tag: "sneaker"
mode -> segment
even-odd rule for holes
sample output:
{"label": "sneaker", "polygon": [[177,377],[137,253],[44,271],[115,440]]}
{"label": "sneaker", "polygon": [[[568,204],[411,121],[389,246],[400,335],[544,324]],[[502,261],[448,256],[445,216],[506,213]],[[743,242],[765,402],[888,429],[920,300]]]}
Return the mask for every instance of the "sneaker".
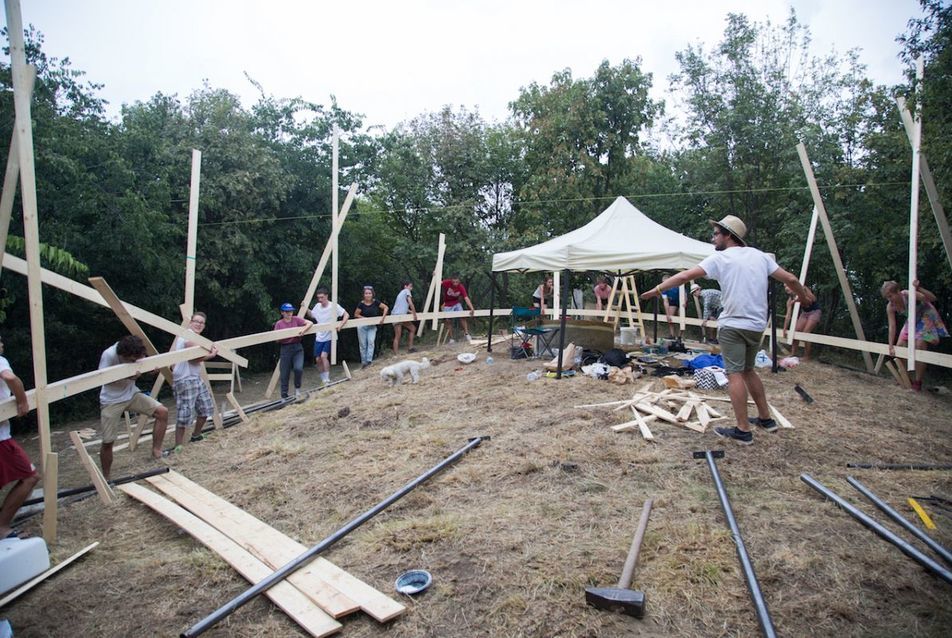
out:
{"label": "sneaker", "polygon": [[203,434],[197,434],[199,435],[194,435],[190,437],[190,442],[194,443],[197,442],[204,441],[207,437]]}
{"label": "sneaker", "polygon": [[409,353],[413,353],[417,352],[417,349],[415,347],[411,347],[406,351]]}
{"label": "sneaker", "polygon": [[296,387],[294,395],[295,399],[300,399],[302,395],[301,391],[298,387],[297,389]]}
{"label": "sneaker", "polygon": [[451,338],[447,341],[448,346],[456,343],[455,339]]}
{"label": "sneaker", "polygon": [[323,379],[322,382],[322,386],[325,387],[331,384],[329,379]]}
{"label": "sneaker", "polygon": [[762,419],[759,417],[749,417],[748,422],[752,425],[757,425],[765,431],[768,432],[775,432],[779,427],[775,420],[771,418],[766,419]]}
{"label": "sneaker", "polygon": [[471,336],[468,333],[464,335],[465,339],[467,342],[471,342],[472,340]]}
{"label": "sneaker", "polygon": [[751,432],[745,432],[739,429],[736,427],[718,427],[714,429],[714,433],[719,437],[732,439],[742,445],[751,445],[753,442],[753,437]]}

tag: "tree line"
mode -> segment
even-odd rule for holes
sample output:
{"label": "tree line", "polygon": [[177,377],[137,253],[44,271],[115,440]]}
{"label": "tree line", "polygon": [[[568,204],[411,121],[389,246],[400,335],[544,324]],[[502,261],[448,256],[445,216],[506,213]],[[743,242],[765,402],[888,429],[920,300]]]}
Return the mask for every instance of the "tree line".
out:
{"label": "tree line", "polygon": [[[602,63],[590,77],[576,78],[569,69],[556,71],[548,83],[530,83],[513,98],[507,120],[489,123],[474,109],[443,107],[384,131],[365,128],[362,116],[342,108],[333,97],[327,105],[261,93],[249,108],[230,92],[206,84],[186,97],[162,94],[122,107],[118,121],[107,118],[98,85],[68,61],[44,54],[42,35],[31,26],[27,32],[27,58],[37,69],[33,111],[40,230],[45,266],[82,281],[89,275],[103,276],[124,300],[174,319],[183,295],[191,148],[203,151],[195,305],[209,314],[207,335],[214,338],[264,331],[277,319],[276,307],[284,301],[299,304],[331,229],[331,131],[340,128],[341,201],[346,187],[357,182],[360,191],[340,235],[340,304],[350,308],[358,301],[362,285],[373,284],[384,302],[391,303],[404,278],[415,282],[419,305],[435,262],[439,232],[449,237],[444,272],[460,272],[478,308],[489,306],[491,254],[534,244],[585,224],[622,194],[653,219],[690,237],[708,239],[708,221],[733,213],[748,223],[750,243],[773,253],[791,272],[799,269],[813,205],[796,151],[800,140],[808,149],[868,337],[885,339],[885,308],[878,289],[884,279],[906,280],[911,152],[894,100],[898,94],[923,105],[923,144],[942,197],[952,176],[952,46],[952,10],[941,0],[921,0],[925,17],[910,21],[899,38],[907,69],[918,55],[925,56],[925,86],[917,95],[911,81],[895,87],[874,84],[854,51],[817,57],[809,54],[809,31],[792,12],[781,24],[753,22],[741,14],[728,14],[719,43],[687,46],[677,53],[678,73],[657,79],[635,58]],[[110,311],[44,287],[50,380],[88,371],[124,330]],[[0,319],[9,359],[30,385],[30,339],[25,277],[3,272]],[[808,278],[825,310],[821,332],[850,335],[850,324],[822,233],[818,233]],[[918,274],[928,289],[949,291],[952,277],[926,197],[922,196]],[[14,117],[10,67],[0,67],[0,152],[8,153]],[[538,277],[504,275],[499,307],[527,299]],[[22,215],[14,214],[7,251],[22,255]],[[262,346],[247,353],[256,366],[272,365],[275,348]],[[638,285],[655,285],[659,273],[641,273]],[[941,296],[937,308],[949,320],[951,303]],[[663,101],[648,94],[659,81],[665,89]],[[161,350],[171,338],[148,331]]]}

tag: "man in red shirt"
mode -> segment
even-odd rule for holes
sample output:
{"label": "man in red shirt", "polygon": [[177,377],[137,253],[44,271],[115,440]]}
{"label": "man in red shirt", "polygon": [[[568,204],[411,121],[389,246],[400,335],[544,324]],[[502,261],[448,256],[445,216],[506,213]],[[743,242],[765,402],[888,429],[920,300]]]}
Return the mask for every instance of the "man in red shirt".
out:
{"label": "man in red shirt", "polygon": [[[458,274],[454,274],[450,279],[443,280],[441,284],[444,312],[463,311],[462,303],[465,302],[469,309],[469,316],[474,317],[474,309],[465,287],[464,287]],[[453,334],[453,322],[451,318],[446,323],[448,339],[448,343],[454,343]],[[471,339],[468,328],[467,318],[460,317],[465,339],[469,342]]]}

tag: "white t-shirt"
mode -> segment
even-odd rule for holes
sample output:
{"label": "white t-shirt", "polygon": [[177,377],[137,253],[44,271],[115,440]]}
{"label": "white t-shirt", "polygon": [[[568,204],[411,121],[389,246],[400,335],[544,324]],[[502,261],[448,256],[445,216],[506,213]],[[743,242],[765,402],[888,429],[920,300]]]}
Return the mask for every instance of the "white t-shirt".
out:
{"label": "white t-shirt", "polygon": [[[126,402],[132,399],[134,395],[138,390],[136,385],[134,379],[121,379],[111,383],[102,385],[100,393],[100,404],[103,406]],[[125,363],[119,359],[117,352],[117,342],[102,352],[99,365],[99,369],[103,369]]]}
{"label": "white t-shirt", "polygon": [[[314,307],[311,312],[315,319],[316,324],[330,323],[336,321],[338,317],[342,316],[345,312],[344,308],[333,302],[328,302],[328,306],[324,307],[318,302]],[[319,331],[315,333],[317,342],[325,342],[331,340],[331,331]]]}
{"label": "white t-shirt", "polygon": [[[10,424],[9,420],[5,420],[0,425],[0,442],[11,438],[10,429]],[[0,401],[6,400],[13,395],[7,384],[6,381],[0,378]],[[0,356],[0,372],[7,371],[13,372],[6,357]]]}
{"label": "white t-shirt", "polygon": [[766,328],[768,311],[767,295],[768,278],[780,268],[771,256],[755,248],[735,246],[716,252],[703,260],[699,265],[705,272],[707,277],[719,281],[721,290],[722,312],[718,320],[719,326],[746,330],[761,331]]}
{"label": "white t-shirt", "polygon": [[[193,361],[183,361],[175,364],[172,369],[173,375],[173,382],[192,377],[200,378],[201,372],[201,358]],[[185,337],[177,337],[174,344],[175,351],[186,349],[188,343],[191,339],[186,337],[192,335],[197,336],[191,329]]]}
{"label": "white t-shirt", "polygon": [[398,295],[394,303],[391,313],[393,315],[407,314],[409,311],[409,300],[412,296],[412,291],[405,287]]}

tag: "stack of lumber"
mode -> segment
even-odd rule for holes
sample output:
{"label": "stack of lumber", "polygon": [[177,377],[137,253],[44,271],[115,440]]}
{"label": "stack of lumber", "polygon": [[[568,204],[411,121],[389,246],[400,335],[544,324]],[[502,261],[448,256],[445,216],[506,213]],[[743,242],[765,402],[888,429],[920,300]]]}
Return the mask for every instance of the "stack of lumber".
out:
{"label": "stack of lumber", "polygon": [[[138,484],[130,483],[117,488],[164,516],[218,554],[250,582],[257,583],[305,552],[308,548],[176,472],[172,472],[146,479],[167,498]],[[405,612],[404,606],[325,559],[318,557],[264,593],[312,636],[326,636],[337,632],[343,627],[336,619],[361,609],[380,622],[386,622]]]}
{"label": "stack of lumber", "polygon": [[[612,431],[617,432],[638,429],[645,440],[655,440],[648,424],[657,420],[702,433],[706,431],[708,425],[713,421],[725,418],[720,412],[709,405],[706,401],[729,401],[729,398],[706,396],[691,391],[666,389],[656,392],[650,390],[650,382],[637,390],[631,399],[575,406],[577,408],[611,408],[613,412],[630,411],[634,419],[611,427]],[[792,424],[771,405],[771,413],[781,427],[793,428]]]}

